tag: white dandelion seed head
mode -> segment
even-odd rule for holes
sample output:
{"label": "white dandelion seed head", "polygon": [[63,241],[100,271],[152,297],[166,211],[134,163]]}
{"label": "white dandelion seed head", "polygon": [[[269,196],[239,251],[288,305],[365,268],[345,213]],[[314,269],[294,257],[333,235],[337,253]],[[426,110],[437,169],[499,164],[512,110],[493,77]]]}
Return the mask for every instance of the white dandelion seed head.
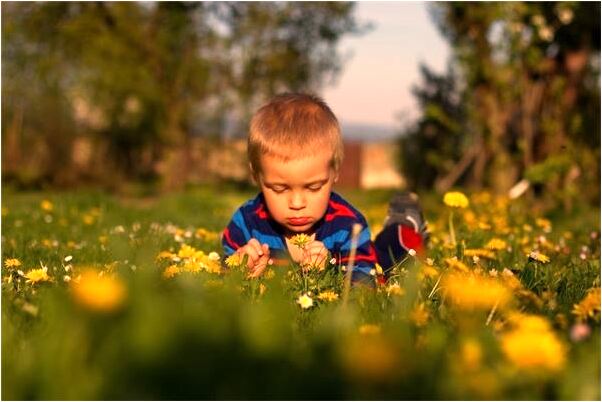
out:
{"label": "white dandelion seed head", "polygon": [[416,255],[416,251],[414,249],[410,248],[408,251],[408,253],[410,256],[414,256]]}

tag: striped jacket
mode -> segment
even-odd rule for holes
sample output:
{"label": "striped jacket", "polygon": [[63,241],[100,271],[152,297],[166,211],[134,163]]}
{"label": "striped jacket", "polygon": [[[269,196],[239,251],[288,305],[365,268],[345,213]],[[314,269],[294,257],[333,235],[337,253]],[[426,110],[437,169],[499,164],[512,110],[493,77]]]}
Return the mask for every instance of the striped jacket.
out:
{"label": "striped jacket", "polygon": [[[372,242],[369,228],[365,219],[362,214],[335,192],[332,191],[325,216],[314,225],[315,239],[322,242],[336,260],[337,265],[346,265],[348,261],[351,247],[351,229],[354,222],[363,225],[359,236],[353,273],[353,281],[365,280],[377,262],[375,249]],[[261,243],[270,245],[270,255],[277,259],[287,259],[288,255],[283,228],[271,218],[265,204],[264,195],[260,193],[256,198],[248,201],[237,210],[222,235],[222,243],[226,257],[232,254],[238,249],[243,246],[253,237]]]}

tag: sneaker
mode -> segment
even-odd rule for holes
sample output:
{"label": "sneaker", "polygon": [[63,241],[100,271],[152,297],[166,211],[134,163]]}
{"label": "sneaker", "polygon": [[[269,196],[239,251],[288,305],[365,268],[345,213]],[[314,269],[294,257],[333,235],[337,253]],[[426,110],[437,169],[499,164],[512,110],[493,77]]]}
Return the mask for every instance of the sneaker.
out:
{"label": "sneaker", "polygon": [[[418,195],[412,192],[402,192],[394,195],[390,202],[387,216],[384,222],[384,228],[390,225],[397,224],[412,229],[414,233],[419,234],[422,239],[423,246],[426,247],[430,236],[428,232],[426,222],[423,216],[422,210],[419,204],[419,199]],[[404,239],[400,237],[400,242],[404,244]],[[414,248],[408,245],[407,249]]]}
{"label": "sneaker", "polygon": [[376,236],[374,243],[379,263],[383,269],[387,278],[395,264],[402,260],[408,253],[411,248],[418,253],[425,251],[429,238],[426,222],[423,216],[418,197],[415,193],[404,192],[395,194],[391,200],[386,218],[383,226],[383,230]]}

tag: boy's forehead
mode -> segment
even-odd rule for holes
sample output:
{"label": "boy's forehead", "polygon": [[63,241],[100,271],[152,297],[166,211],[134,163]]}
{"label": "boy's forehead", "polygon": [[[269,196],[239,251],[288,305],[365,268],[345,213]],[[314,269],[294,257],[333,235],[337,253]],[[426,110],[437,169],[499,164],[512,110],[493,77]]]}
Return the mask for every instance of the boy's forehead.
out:
{"label": "boy's forehead", "polygon": [[314,154],[298,158],[285,159],[281,157],[273,155],[262,155],[261,160],[262,180],[269,182],[273,181],[290,182],[304,182],[314,180],[328,179],[331,168],[332,153],[327,151],[317,151]]}

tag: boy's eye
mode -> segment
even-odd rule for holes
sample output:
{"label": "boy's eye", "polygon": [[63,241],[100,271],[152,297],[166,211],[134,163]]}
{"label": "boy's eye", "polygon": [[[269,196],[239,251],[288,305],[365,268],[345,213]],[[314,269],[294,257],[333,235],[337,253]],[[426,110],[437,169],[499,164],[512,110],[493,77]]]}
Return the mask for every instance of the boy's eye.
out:
{"label": "boy's eye", "polygon": [[313,185],[308,187],[309,190],[312,191],[318,191],[322,188],[322,184],[316,184],[318,185]]}
{"label": "boy's eye", "polygon": [[276,186],[272,186],[271,189],[273,191],[276,193],[282,193],[287,189],[284,187]]}

